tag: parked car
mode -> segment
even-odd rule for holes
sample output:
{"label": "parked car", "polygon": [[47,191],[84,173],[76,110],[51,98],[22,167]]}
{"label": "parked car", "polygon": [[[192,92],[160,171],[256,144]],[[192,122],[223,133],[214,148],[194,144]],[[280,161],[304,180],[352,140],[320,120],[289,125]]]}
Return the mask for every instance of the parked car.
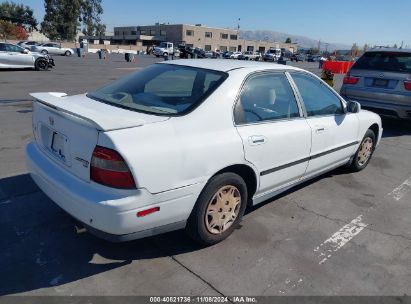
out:
{"label": "parked car", "polygon": [[270,61],[274,62],[278,60],[281,56],[281,49],[271,49],[267,50],[263,57],[263,60],[266,61]]}
{"label": "parked car", "polygon": [[205,58],[211,58],[215,59],[220,57],[220,54],[218,52],[212,51],[206,51],[205,54]]}
{"label": "parked car", "polygon": [[304,62],[305,58],[305,56],[301,54],[293,54],[290,58],[291,61],[299,62],[298,61]]}
{"label": "parked car", "polygon": [[88,94],[68,96],[64,93],[33,93],[33,112],[34,139],[26,148],[28,170],[36,183],[47,195],[91,232],[100,237],[114,241],[124,241],[183,228],[197,241],[209,245],[223,240],[237,228],[248,204],[256,205],[298,184],[340,166],[347,165],[354,171],[360,171],[366,167],[381,137],[382,129],[380,118],[377,114],[360,109],[359,103],[346,101],[314,74],[294,67],[264,63],[205,59],[165,61],[150,66]]}
{"label": "parked car", "polygon": [[260,53],[249,51],[248,51],[243,54],[239,55],[238,58],[240,60],[253,60],[257,61],[260,60],[261,56]]}
{"label": "parked car", "polygon": [[193,48],[189,46],[182,44],[180,44],[179,47],[180,54],[180,58],[186,58],[184,59],[193,58],[206,58],[206,54],[205,51],[199,48]]}
{"label": "parked car", "polygon": [[233,53],[234,52],[228,51],[227,51],[223,53],[223,58],[226,59],[230,59],[230,58]]}
{"label": "parked car", "polygon": [[239,56],[242,55],[242,52],[234,52],[230,55],[230,59],[238,59]]}
{"label": "parked car", "polygon": [[340,93],[349,100],[356,100],[365,108],[369,109],[381,115],[404,119],[411,119],[411,49],[377,48],[366,52],[355,62],[344,78]]}
{"label": "parked car", "polygon": [[26,49],[31,50],[31,49],[33,46],[37,46],[41,45],[41,43],[34,41],[21,41],[17,43],[17,45]]}
{"label": "parked car", "polygon": [[45,44],[37,45],[33,46],[31,50],[35,52],[38,52],[43,54],[58,55],[70,56],[74,54],[74,51],[70,48],[64,48],[58,43],[43,43]]}
{"label": "parked car", "polygon": [[157,57],[169,56],[174,56],[174,46],[172,42],[161,42],[159,46],[154,48],[153,54]]}
{"label": "parked car", "polygon": [[24,48],[13,44],[0,42],[0,69],[23,68],[33,68],[37,70],[47,70],[54,66],[54,61],[46,55],[31,52]]}

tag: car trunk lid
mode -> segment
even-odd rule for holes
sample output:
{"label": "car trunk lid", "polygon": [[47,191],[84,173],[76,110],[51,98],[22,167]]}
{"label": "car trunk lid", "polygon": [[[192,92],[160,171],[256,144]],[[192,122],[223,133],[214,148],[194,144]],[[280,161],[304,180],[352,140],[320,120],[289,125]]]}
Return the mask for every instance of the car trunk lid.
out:
{"label": "car trunk lid", "polygon": [[406,90],[404,86],[404,81],[411,79],[411,74],[385,71],[379,71],[356,69],[351,69],[350,76],[355,77],[359,77],[360,79],[356,85],[346,85],[344,94],[350,99],[368,100],[376,102],[395,103],[395,104],[408,105],[410,104],[411,92]]}
{"label": "car trunk lid", "polygon": [[34,93],[30,95],[34,98],[33,107],[33,128],[36,141],[43,152],[60,165],[76,176],[86,181],[90,181],[90,171],[89,167],[93,151],[98,142],[99,132],[102,132],[127,128],[138,127],[148,124],[167,120],[170,117],[144,114],[120,108],[97,101],[89,98],[85,95],[67,96],[63,93]]}

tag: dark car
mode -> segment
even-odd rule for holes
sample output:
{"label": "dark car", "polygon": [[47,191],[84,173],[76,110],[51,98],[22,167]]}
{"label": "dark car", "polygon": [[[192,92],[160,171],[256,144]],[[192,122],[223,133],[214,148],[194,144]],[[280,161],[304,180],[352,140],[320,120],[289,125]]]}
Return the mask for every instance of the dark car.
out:
{"label": "dark car", "polygon": [[224,52],[222,57],[225,59],[230,59],[230,58],[233,53],[234,52],[229,51],[225,51],[227,52]]}
{"label": "dark car", "polygon": [[305,59],[305,56],[301,54],[293,54],[290,58],[291,61],[295,61],[296,62],[301,61],[302,63]]}
{"label": "dark car", "polygon": [[344,97],[348,100],[354,100],[359,102],[363,108],[371,110],[381,115],[404,119],[411,119],[411,49],[381,48],[377,48],[366,52],[356,61],[344,78],[340,93]]}
{"label": "dark car", "polygon": [[179,45],[178,48],[180,52],[180,58],[202,58],[206,58],[206,54],[204,50],[197,48],[193,48],[189,46],[185,45]]}

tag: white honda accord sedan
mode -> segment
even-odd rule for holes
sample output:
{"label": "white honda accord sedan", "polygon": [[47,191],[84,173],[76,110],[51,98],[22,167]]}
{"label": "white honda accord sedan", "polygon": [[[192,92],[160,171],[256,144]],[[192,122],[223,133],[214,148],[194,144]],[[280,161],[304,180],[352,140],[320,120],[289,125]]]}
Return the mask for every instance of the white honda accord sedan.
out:
{"label": "white honda accord sedan", "polygon": [[88,231],[102,238],[113,241],[125,241],[183,228],[196,240],[204,244],[214,244],[228,237],[238,225],[248,205],[256,205],[293,186],[340,166],[347,165],[355,172],[365,168],[381,138],[382,130],[380,116],[362,109],[357,102],[347,102],[320,79],[311,73],[294,67],[256,62],[217,60],[176,60],[155,64],[90,93],[72,96],[61,93],[33,93],[33,119],[34,141],[28,144],[26,151],[28,168],[35,182],[57,204],[84,225]]}

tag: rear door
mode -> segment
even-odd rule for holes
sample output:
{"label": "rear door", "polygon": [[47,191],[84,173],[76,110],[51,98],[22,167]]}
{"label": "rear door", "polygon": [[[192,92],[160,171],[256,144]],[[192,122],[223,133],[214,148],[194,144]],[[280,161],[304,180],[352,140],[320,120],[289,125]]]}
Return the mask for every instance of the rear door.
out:
{"label": "rear door", "polygon": [[256,195],[267,193],[286,186],[300,179],[306,169],[311,146],[311,129],[303,117],[289,82],[285,74],[281,72],[271,72],[254,75],[247,79],[239,99],[235,106],[234,116],[237,129],[242,139],[246,159],[257,167],[260,175],[260,186]]}
{"label": "rear door", "polygon": [[342,92],[348,99],[387,103],[393,103],[401,105],[409,105],[411,98],[411,92],[406,90],[404,86],[404,81],[411,81],[411,53],[399,51],[371,51],[366,53],[355,63],[350,71],[350,76],[359,77],[359,81],[355,84],[344,85]]}
{"label": "rear door", "polygon": [[306,172],[306,176],[315,175],[348,160],[353,155],[358,144],[359,121],[356,113],[345,113],[344,106],[339,96],[332,91],[327,85],[317,78],[307,73],[301,72],[290,73],[304,104],[307,116],[307,121],[311,129],[312,139],[312,144],[309,163]]}

